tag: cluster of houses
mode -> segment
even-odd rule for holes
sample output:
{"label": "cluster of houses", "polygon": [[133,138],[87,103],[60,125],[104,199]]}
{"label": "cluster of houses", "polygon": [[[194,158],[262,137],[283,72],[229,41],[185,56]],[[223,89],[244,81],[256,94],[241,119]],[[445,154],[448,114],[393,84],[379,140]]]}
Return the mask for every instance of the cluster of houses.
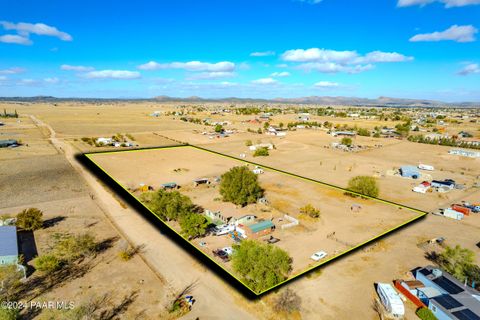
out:
{"label": "cluster of houses", "polygon": [[451,155],[456,155],[473,158],[480,158],[480,151],[470,151],[459,149],[453,149],[448,152]]}
{"label": "cluster of houses", "polygon": [[[467,285],[467,282],[462,283],[450,274],[433,266],[418,267],[412,271],[414,280],[396,280],[394,283],[396,288],[404,297],[412,302],[417,308],[428,308],[435,316],[439,320],[480,320],[480,292],[474,289],[475,285],[473,282],[472,287]],[[396,299],[393,294],[392,299],[386,299],[384,305],[392,301],[391,305],[399,305],[398,293]]]}
{"label": "cluster of houses", "polygon": [[96,144],[102,146],[124,147],[133,147],[134,145],[134,143],[128,141],[124,142],[120,142],[115,140],[112,138],[108,138],[100,137],[95,140]]}

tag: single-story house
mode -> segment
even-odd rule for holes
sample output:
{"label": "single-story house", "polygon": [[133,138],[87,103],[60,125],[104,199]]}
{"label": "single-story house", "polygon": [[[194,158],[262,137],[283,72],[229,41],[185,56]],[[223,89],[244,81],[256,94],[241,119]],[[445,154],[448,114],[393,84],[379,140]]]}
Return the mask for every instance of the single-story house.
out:
{"label": "single-story house", "polygon": [[0,148],[13,147],[18,145],[18,141],[17,140],[9,139],[7,140],[0,140]]}
{"label": "single-story house", "polygon": [[256,238],[264,236],[269,234],[275,230],[275,226],[271,220],[266,220],[253,224],[249,226],[245,226],[246,236],[252,238]]}
{"label": "single-story house", "polygon": [[416,290],[409,291],[415,294],[432,312],[439,320],[455,319],[458,320],[476,320],[480,319],[480,300],[478,291],[461,282],[448,273],[432,266],[426,266],[426,267],[414,269],[412,272],[415,278],[425,286]]}
{"label": "single-story house", "polygon": [[18,247],[16,226],[0,226],[0,266],[7,265],[16,265],[18,262],[18,254],[19,256]]}
{"label": "single-story house", "polygon": [[443,188],[454,189],[455,185],[456,185],[455,181],[454,181],[450,179],[447,179],[442,181],[440,180],[434,180],[431,182],[431,186],[435,188]]}
{"label": "single-story house", "polygon": [[330,134],[335,137],[340,136],[351,137],[355,137],[356,135],[356,133],[355,132],[347,131],[332,131]]}
{"label": "single-story house", "polygon": [[245,215],[235,219],[235,225],[240,225],[240,224],[245,226],[252,225],[255,221],[257,217],[254,215]]}
{"label": "single-story house", "polygon": [[413,166],[402,166],[400,169],[400,173],[402,177],[406,177],[414,179],[418,179],[420,177],[420,173],[417,167]]}
{"label": "single-story house", "polygon": [[220,211],[213,211],[205,209],[204,214],[206,217],[211,219],[215,224],[218,223],[223,224],[227,223],[227,221],[228,219],[222,215]]}

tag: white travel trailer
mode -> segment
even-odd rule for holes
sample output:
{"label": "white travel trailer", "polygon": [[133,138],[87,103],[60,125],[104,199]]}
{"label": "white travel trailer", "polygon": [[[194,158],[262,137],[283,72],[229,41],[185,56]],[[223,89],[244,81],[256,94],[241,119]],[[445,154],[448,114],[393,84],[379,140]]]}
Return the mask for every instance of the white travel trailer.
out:
{"label": "white travel trailer", "polygon": [[434,171],[434,167],[430,165],[423,164],[419,164],[418,167],[419,169],[429,171]]}
{"label": "white travel trailer", "polygon": [[396,318],[403,318],[405,311],[404,305],[400,297],[393,287],[393,286],[387,283],[377,283],[377,292],[380,298],[382,303],[386,309],[390,314]]}

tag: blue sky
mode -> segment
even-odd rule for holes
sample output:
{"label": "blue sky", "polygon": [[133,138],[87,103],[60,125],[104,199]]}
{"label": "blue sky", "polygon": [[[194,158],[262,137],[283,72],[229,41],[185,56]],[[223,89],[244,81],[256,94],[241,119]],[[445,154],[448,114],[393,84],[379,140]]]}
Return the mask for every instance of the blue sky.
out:
{"label": "blue sky", "polygon": [[480,101],[480,0],[375,0],[357,1],[335,0],[304,0],[128,1],[47,1],[0,1],[0,96],[52,95],[59,97],[151,97],[161,95],[178,96],[275,98],[317,95],[371,97],[383,96],[434,99],[449,101]]}

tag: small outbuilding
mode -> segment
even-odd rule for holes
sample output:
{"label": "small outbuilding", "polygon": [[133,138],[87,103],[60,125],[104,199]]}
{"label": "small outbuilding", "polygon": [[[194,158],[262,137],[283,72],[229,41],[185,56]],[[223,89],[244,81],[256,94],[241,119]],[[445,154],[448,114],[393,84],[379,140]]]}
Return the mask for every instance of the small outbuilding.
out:
{"label": "small outbuilding", "polygon": [[0,226],[0,266],[9,265],[16,265],[18,262],[18,247],[16,226]]}
{"label": "small outbuilding", "polygon": [[420,177],[420,173],[417,167],[413,166],[402,166],[400,169],[400,173],[402,177],[406,177],[414,179],[418,179]]}
{"label": "small outbuilding", "polygon": [[258,238],[269,234],[275,230],[275,226],[271,220],[265,220],[245,227],[245,229],[247,237],[254,238]]}

